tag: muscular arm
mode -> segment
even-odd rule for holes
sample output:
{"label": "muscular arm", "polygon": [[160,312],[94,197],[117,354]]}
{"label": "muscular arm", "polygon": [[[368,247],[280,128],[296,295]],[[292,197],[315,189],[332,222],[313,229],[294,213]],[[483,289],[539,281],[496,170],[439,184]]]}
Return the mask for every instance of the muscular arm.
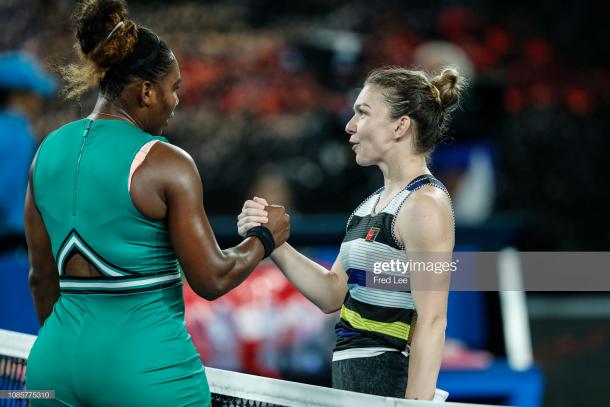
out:
{"label": "muscular arm", "polygon": [[[449,272],[439,274],[411,271],[412,294],[417,313],[417,318],[412,339],[406,396],[409,399],[432,400],[440,367],[445,336],[448,290],[450,276]],[[450,262],[454,244],[454,228],[450,202],[447,196],[441,191],[433,187],[428,187],[415,192],[407,201],[399,214],[397,225],[399,235],[405,245],[409,260],[418,261]]]}
{"label": "muscular arm", "polygon": [[[195,164],[190,156],[179,148],[163,143],[157,143],[151,150],[141,169],[134,174],[132,186],[132,196],[136,205],[145,213],[159,211],[161,216],[165,214],[173,247],[190,285],[197,294],[209,300],[218,298],[238,285],[251,273],[264,256],[264,249],[260,240],[254,237],[248,238],[237,246],[226,250],[221,250],[214,235],[203,206],[203,193],[201,180]],[[143,192],[148,198],[145,204],[138,198]],[[145,193],[149,186],[153,193]]]}
{"label": "muscular arm", "polygon": [[28,281],[36,312],[40,323],[43,324],[51,313],[54,305],[59,298],[60,292],[58,270],[52,254],[51,243],[40,213],[34,204],[31,176],[30,170],[30,180],[26,195],[24,220],[30,268],[29,272]]}
{"label": "muscular arm", "polygon": [[[272,253],[271,258],[289,280],[300,292],[325,313],[331,313],[340,309],[346,294],[348,277],[338,260],[333,264],[332,269],[328,270],[300,253],[286,242]],[[242,236],[250,228],[265,223],[265,206],[269,204],[263,199],[255,197],[254,200],[247,200],[238,219],[238,230]]]}

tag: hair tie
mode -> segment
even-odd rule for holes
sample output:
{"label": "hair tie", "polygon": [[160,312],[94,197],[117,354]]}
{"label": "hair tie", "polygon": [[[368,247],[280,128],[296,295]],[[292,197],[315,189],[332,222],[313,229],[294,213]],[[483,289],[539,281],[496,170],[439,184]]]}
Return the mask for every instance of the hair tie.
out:
{"label": "hair tie", "polygon": [[159,37],[155,35],[157,40],[156,46],[155,47],[148,56],[138,61],[121,73],[125,75],[129,75],[150,64],[156,59],[159,53],[161,46],[161,41]]}
{"label": "hair tie", "polygon": [[119,22],[118,22],[108,35],[105,40],[106,41],[112,36],[117,29],[124,25],[124,21],[122,20]]}

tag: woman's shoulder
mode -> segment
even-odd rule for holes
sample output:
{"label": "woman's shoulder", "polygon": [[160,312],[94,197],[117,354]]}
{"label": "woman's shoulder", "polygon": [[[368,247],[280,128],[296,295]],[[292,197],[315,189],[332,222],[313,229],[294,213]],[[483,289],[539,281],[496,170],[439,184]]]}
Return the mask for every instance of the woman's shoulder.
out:
{"label": "woman's shoulder", "polygon": [[454,232],[454,224],[453,211],[450,199],[447,193],[440,188],[431,185],[427,185],[417,190],[413,191],[400,210],[397,220],[397,231],[403,244],[407,247],[417,248],[426,247],[433,247],[439,242],[447,241],[451,240]]}
{"label": "woman's shoulder", "polygon": [[195,165],[195,161],[191,155],[183,149],[170,143],[162,137],[155,137],[159,142],[155,143],[149,155],[160,162],[170,163],[174,163],[177,165]]}
{"label": "woman's shoulder", "polygon": [[448,217],[452,219],[452,206],[450,197],[446,191],[433,185],[429,184],[418,189],[412,192],[400,210],[399,216],[413,217],[422,219],[440,217]]}
{"label": "woman's shoulder", "polygon": [[86,119],[80,119],[65,124],[53,130],[46,135],[42,140],[39,147],[39,151],[43,150],[49,146],[55,145],[57,149],[58,148],[63,148],[65,140],[76,135],[80,135],[86,126]]}
{"label": "woman's shoulder", "polygon": [[78,129],[79,130],[84,129],[86,126],[87,118],[83,118],[70,122],[66,123],[51,131],[44,139],[45,140],[55,137],[59,135],[68,133]]}
{"label": "woman's shoulder", "polygon": [[154,178],[165,181],[172,184],[182,183],[189,184],[196,182],[201,183],[201,179],[195,162],[191,155],[180,147],[164,142],[156,142],[150,149],[141,167],[146,171],[151,171],[156,174]]}

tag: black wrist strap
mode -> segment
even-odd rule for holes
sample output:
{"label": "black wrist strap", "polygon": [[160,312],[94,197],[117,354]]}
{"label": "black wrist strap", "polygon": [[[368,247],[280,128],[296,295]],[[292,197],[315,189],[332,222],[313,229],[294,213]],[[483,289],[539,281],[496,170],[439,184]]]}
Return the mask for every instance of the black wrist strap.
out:
{"label": "black wrist strap", "polygon": [[246,238],[253,236],[258,238],[262,242],[265,252],[264,258],[268,257],[275,249],[275,242],[273,236],[271,232],[268,228],[262,226],[258,226],[250,229],[246,232]]}

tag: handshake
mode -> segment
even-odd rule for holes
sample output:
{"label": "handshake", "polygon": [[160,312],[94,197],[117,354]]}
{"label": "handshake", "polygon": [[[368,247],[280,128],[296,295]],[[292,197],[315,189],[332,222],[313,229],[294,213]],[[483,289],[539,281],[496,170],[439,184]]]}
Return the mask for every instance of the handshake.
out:
{"label": "handshake", "polygon": [[[266,200],[262,198],[255,197],[251,200],[247,200],[244,204],[242,211],[237,218],[238,234],[243,237],[247,237],[250,230],[257,227],[262,226],[268,229],[273,238],[274,247],[280,247],[290,236],[290,217],[285,211],[284,206],[274,205],[269,205]],[[266,252],[268,247],[265,247]]]}

